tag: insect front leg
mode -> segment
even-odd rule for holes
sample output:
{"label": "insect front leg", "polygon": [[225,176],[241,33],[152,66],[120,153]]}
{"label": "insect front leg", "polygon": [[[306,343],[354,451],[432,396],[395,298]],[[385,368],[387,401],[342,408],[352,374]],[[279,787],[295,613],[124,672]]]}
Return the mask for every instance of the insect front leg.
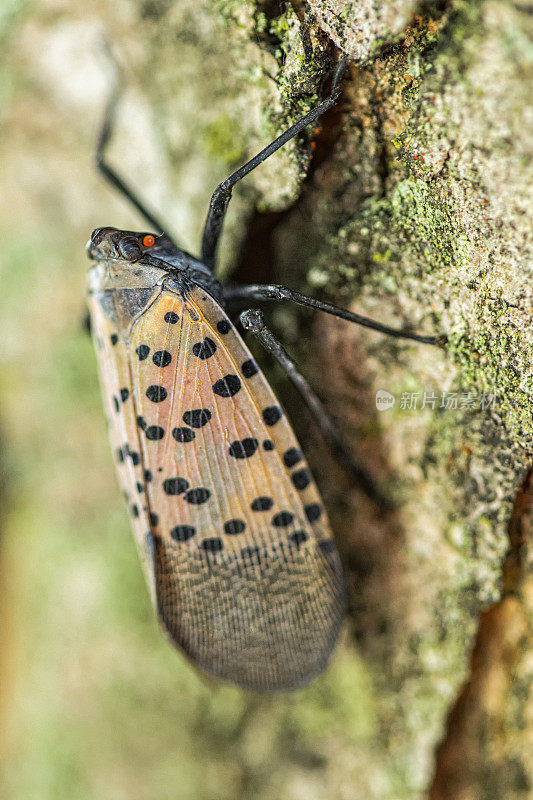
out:
{"label": "insect front leg", "polygon": [[83,313],[81,319],[81,328],[84,334],[91,336],[92,334],[92,328],[90,312],[86,309]]}
{"label": "insect front leg", "polygon": [[336,426],[325,409],[323,404],[306,379],[299,371],[295,363],[289,356],[275,337],[265,325],[263,314],[259,309],[247,309],[240,314],[240,321],[244,329],[253,334],[267,351],[275,358],[299,392],[313,415],[326,441],[335,455],[341,463],[352,475],[371,500],[382,509],[387,511],[391,506],[391,502],[381,491],[363,465],[358,462],[345,443]]}
{"label": "insect front leg", "polygon": [[282,285],[251,285],[226,289],[225,294],[225,301],[230,304],[243,300],[289,300],[299,305],[318,310],[360,325],[394,337],[407,339],[426,344],[443,346],[447,339],[445,335],[437,336],[426,336],[403,330],[393,329],[369,318],[338,307],[323,301],[317,300]]}
{"label": "insect front leg", "polygon": [[108,54],[113,64],[115,75],[114,85],[109,95],[97,141],[94,157],[95,165],[103,177],[132,204],[149,223],[156,232],[163,233],[172,241],[163,224],[147,207],[143,202],[106,161],[106,151],[115,127],[117,107],[122,93],[122,81],[118,65],[108,48]]}
{"label": "insect front leg", "polygon": [[301,118],[270,144],[232,174],[216,188],[212,196],[204,228],[202,240],[202,260],[209,268],[214,269],[217,248],[225,216],[232,194],[233,186],[309,125],[314,122],[337,101],[341,90],[341,82],[348,63],[348,59],[342,59],[337,65],[334,72],[330,94],[324,101]]}

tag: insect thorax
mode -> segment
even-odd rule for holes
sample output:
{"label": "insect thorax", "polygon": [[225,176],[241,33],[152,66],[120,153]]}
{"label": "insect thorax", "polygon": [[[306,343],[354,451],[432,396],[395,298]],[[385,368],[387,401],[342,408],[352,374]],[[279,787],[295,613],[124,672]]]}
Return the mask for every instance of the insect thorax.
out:
{"label": "insect thorax", "polygon": [[128,330],[132,322],[145,308],[150,298],[164,278],[166,273],[156,268],[128,264],[120,261],[101,261],[90,270],[88,276],[88,284],[89,292],[99,304],[106,317],[114,323],[118,331],[123,332]]}

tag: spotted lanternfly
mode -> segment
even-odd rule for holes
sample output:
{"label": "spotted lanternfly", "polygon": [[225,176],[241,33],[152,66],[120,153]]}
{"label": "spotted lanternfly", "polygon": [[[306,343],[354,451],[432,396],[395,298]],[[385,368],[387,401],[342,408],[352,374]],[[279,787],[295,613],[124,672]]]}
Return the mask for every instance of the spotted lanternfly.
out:
{"label": "spotted lanternfly", "polygon": [[[218,187],[212,198],[204,232],[201,261],[180,249],[167,233],[136,233],[108,227],[95,229],[88,244],[88,256],[96,262],[89,273],[88,300],[104,399],[120,482],[126,496],[136,539],[159,619],[169,637],[200,669],[248,690],[267,692],[291,690],[305,684],[323,670],[337,641],[344,613],[345,589],[342,567],[318,491],[290,425],[268,383],[227,313],[232,302],[244,299],[289,299],[395,335],[430,342],[434,339],[389,329],[366,319],[279,286],[252,286],[226,290],[213,276],[216,248],[233,185],[336,102],[346,63],[338,64],[329,97]],[[255,334],[280,362],[309,403],[330,441],[337,443],[333,429],[314,394],[265,325],[260,312],[251,309],[240,314],[243,327]],[[129,198],[158,231],[163,227],[105,162],[104,151],[110,135],[116,100],[111,98],[96,155],[101,172]]]}

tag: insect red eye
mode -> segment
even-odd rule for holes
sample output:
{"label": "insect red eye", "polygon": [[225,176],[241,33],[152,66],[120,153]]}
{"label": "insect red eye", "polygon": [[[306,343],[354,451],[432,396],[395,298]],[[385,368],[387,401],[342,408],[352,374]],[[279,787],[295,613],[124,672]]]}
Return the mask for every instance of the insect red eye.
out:
{"label": "insect red eye", "polygon": [[145,235],[142,241],[143,246],[147,247],[151,247],[155,242],[155,240],[154,236],[150,235]]}

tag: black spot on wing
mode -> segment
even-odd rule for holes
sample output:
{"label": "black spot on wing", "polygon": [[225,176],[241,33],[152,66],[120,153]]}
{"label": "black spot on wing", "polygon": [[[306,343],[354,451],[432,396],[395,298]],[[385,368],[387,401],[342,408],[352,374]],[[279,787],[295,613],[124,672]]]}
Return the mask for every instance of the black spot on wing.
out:
{"label": "black spot on wing", "polygon": [[135,451],[131,451],[128,444],[125,444],[123,448],[125,453],[131,460],[133,465],[136,466],[140,464],[140,457],[139,453]]}
{"label": "black spot on wing", "polygon": [[155,365],[163,368],[167,366],[171,363],[172,357],[170,352],[166,350],[160,350],[153,353],[152,359]]}
{"label": "black spot on wing", "polygon": [[218,322],[216,326],[219,333],[223,334],[227,334],[231,329],[231,325],[228,320],[223,319]]}
{"label": "black spot on wing", "polygon": [[147,427],[145,432],[147,440],[160,440],[164,437],[165,433],[164,428],[155,425]]}
{"label": "black spot on wing", "polygon": [[257,374],[259,370],[257,365],[253,359],[249,359],[243,363],[241,367],[242,373],[245,378],[249,378]]}
{"label": "black spot on wing", "polygon": [[214,553],[219,552],[223,549],[223,543],[221,539],[217,537],[204,539],[200,542],[199,547],[208,552]]}
{"label": "black spot on wing", "polygon": [[294,466],[298,463],[303,459],[303,454],[299,449],[295,448],[289,448],[283,455],[283,461],[286,467],[290,468]]}
{"label": "black spot on wing", "polygon": [[137,347],[135,351],[140,361],[145,360],[148,356],[150,351],[150,347],[148,345],[142,344]]}
{"label": "black spot on wing", "polygon": [[161,402],[165,400],[167,396],[167,390],[163,386],[157,385],[150,385],[146,391],[146,395],[148,399],[152,402],[156,403]]}
{"label": "black spot on wing", "polygon": [[110,335],[110,341],[113,346],[115,346],[118,342],[119,337],[118,336],[118,335],[114,333]]}
{"label": "black spot on wing", "polygon": [[120,389],[120,393],[121,399],[124,403],[128,399],[130,393],[128,388],[125,387]]}
{"label": "black spot on wing", "polygon": [[262,412],[262,416],[264,421],[267,426],[271,426],[277,423],[281,419],[282,415],[282,409],[278,406],[271,406],[266,408]]}
{"label": "black spot on wing", "polygon": [[234,374],[228,374],[215,382],[212,387],[215,394],[223,398],[234,396],[241,388],[241,382],[238,376]]}
{"label": "black spot on wing", "polygon": [[319,519],[322,514],[322,509],[320,505],[315,503],[305,506],[304,510],[306,515],[309,522],[313,522]]}
{"label": "black spot on wing", "polygon": [[291,512],[284,510],[274,515],[271,522],[276,527],[284,527],[288,526],[292,523],[294,516]]}
{"label": "black spot on wing", "polygon": [[195,409],[184,412],[182,419],[185,424],[193,428],[200,428],[209,422],[212,416],[210,409],[202,409]]}
{"label": "black spot on wing", "polygon": [[229,453],[233,458],[240,459],[251,457],[256,452],[258,445],[258,439],[248,437],[241,440],[236,440],[231,443],[229,447]]}
{"label": "black spot on wing", "polygon": [[162,485],[164,493],[170,496],[174,495],[178,495],[184,492],[189,488],[189,484],[187,480],[183,478],[179,477],[169,478],[164,480]]}
{"label": "black spot on wing", "polygon": [[198,505],[205,503],[209,498],[211,494],[207,488],[203,487],[197,487],[190,490],[185,494],[184,498],[189,504]]}
{"label": "black spot on wing", "polygon": [[192,538],[196,534],[196,530],[193,526],[183,525],[179,525],[171,529],[170,534],[172,538],[176,541],[181,542],[185,542]]}
{"label": "black spot on wing", "polygon": [[177,427],[172,430],[172,435],[174,439],[178,442],[182,443],[186,443],[192,441],[195,437],[195,432],[189,428],[185,427]]}
{"label": "black spot on wing", "polygon": [[246,525],[244,521],[240,519],[233,519],[224,523],[224,529],[225,533],[229,535],[233,535],[242,533],[246,529]]}
{"label": "black spot on wing", "polygon": [[205,337],[204,341],[202,342],[195,343],[192,348],[192,351],[195,356],[202,360],[205,360],[212,356],[216,351],[217,347],[215,342],[209,337]]}
{"label": "black spot on wing", "polygon": [[295,471],[292,476],[292,480],[293,484],[297,490],[302,491],[310,484],[312,479],[309,470],[305,468]]}
{"label": "black spot on wing", "polygon": [[251,509],[254,511],[265,511],[271,509],[273,505],[273,498],[266,496],[260,496],[255,499],[251,504]]}
{"label": "black spot on wing", "polygon": [[164,317],[164,321],[170,324],[175,324],[177,323],[179,319],[179,315],[173,311],[169,311],[165,313]]}

